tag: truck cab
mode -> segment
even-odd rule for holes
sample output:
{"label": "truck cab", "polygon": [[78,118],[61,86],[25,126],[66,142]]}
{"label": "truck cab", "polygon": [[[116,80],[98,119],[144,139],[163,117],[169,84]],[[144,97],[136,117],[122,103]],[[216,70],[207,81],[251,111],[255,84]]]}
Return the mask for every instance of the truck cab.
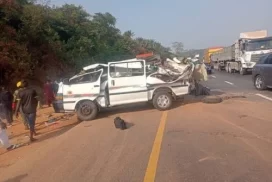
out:
{"label": "truck cab", "polygon": [[147,68],[145,59],[138,59],[133,59],[115,62],[110,62],[106,65],[96,65],[83,68],[84,72],[76,75],[59,84],[58,96],[56,100],[53,104],[55,112],[76,112],[79,119],[82,120],[90,120],[94,119],[101,108],[105,108],[128,104],[151,101],[156,109],[161,110],[166,110],[170,108],[174,99],[178,96],[184,95],[189,93],[189,80],[180,80],[174,83],[164,83],[152,85],[147,83]]}
{"label": "truck cab", "polygon": [[252,69],[261,57],[268,53],[272,53],[272,37],[268,37],[267,35],[267,31],[258,31],[254,32],[250,32],[242,33],[240,34],[240,38],[235,44],[235,62],[239,64],[232,66],[236,70],[240,72],[243,76],[246,72],[252,72]]}
{"label": "truck cab", "polygon": [[241,40],[241,47],[240,52],[239,50],[241,62],[247,65],[251,68],[255,65],[258,60],[264,55],[272,52],[272,37],[265,37],[267,38],[253,39],[247,39]]}

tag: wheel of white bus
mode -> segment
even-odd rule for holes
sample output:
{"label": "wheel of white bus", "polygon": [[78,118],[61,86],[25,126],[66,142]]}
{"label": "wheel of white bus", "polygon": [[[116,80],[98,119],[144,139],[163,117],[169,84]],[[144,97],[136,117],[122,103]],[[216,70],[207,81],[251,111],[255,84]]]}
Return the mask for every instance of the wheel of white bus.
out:
{"label": "wheel of white bus", "polygon": [[80,102],[77,108],[77,113],[78,119],[82,121],[86,121],[95,119],[98,113],[98,108],[96,104],[92,101],[87,100],[85,101]]}
{"label": "wheel of white bus", "polygon": [[161,111],[167,110],[171,108],[173,100],[172,95],[169,93],[165,91],[161,91],[159,92],[158,92],[154,95],[153,100],[153,106],[157,109]]}

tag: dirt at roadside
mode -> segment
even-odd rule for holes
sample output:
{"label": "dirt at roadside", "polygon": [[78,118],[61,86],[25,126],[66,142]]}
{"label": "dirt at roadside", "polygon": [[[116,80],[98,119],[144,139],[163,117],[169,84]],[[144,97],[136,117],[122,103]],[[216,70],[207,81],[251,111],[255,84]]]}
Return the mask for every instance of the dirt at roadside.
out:
{"label": "dirt at roadside", "polygon": [[[14,163],[21,158],[26,154],[38,148],[47,140],[58,136],[64,133],[69,130],[75,126],[79,123],[76,118],[74,114],[70,114],[54,113],[52,106],[51,108],[43,108],[38,110],[37,114],[36,127],[36,131],[39,135],[35,137],[38,139],[36,142],[32,143],[29,142],[29,131],[25,129],[23,123],[19,118],[14,120],[14,125],[8,129],[8,133],[10,141],[10,143],[15,144],[21,144],[22,146],[12,151],[7,151],[0,145],[0,168],[8,166]],[[45,123],[50,119],[54,119],[55,120],[49,125]]]}

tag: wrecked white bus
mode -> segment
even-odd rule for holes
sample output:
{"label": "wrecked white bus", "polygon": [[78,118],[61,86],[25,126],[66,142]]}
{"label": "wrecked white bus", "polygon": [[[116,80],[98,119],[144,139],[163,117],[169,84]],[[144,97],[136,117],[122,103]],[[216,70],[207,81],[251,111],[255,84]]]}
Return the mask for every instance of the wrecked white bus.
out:
{"label": "wrecked white bus", "polygon": [[[56,99],[53,104],[55,112],[76,112],[79,120],[90,120],[95,119],[101,108],[105,108],[127,104],[151,101],[156,109],[161,110],[167,110],[172,107],[172,102],[175,98],[189,93],[190,84],[189,79],[194,69],[192,64],[184,66],[182,74],[180,70],[172,73],[168,68],[158,68],[157,71],[150,71],[149,67],[144,59],[133,59],[116,62],[110,62],[107,64],[95,64],[83,68],[84,72],[74,76],[68,80],[60,83]],[[171,62],[172,65],[177,63]],[[166,75],[167,79],[163,79]]]}

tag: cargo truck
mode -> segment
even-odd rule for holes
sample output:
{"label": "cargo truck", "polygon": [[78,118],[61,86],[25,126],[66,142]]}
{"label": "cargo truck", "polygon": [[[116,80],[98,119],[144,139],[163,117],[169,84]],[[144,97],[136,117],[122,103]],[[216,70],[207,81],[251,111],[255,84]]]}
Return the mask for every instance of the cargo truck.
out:
{"label": "cargo truck", "polygon": [[224,47],[210,47],[212,48],[207,48],[204,52],[204,57],[203,61],[206,67],[210,69],[207,69],[208,74],[211,74],[213,66],[212,62],[211,61],[211,55],[216,52],[222,49]]}
{"label": "cargo truck", "polygon": [[211,64],[211,55],[216,52],[222,49],[224,47],[210,47],[212,48],[207,48],[204,53],[204,60],[203,60],[205,64]]}
{"label": "cargo truck", "polygon": [[232,45],[228,47],[225,47],[219,51],[215,52],[211,55],[211,59],[215,69],[221,71],[219,70],[224,70],[229,73],[238,72],[242,75],[244,75],[247,73],[251,73],[254,66],[259,59],[259,58],[268,53],[272,52],[272,37],[267,37],[267,30],[260,30],[262,31],[246,32],[240,34],[240,38]]}

